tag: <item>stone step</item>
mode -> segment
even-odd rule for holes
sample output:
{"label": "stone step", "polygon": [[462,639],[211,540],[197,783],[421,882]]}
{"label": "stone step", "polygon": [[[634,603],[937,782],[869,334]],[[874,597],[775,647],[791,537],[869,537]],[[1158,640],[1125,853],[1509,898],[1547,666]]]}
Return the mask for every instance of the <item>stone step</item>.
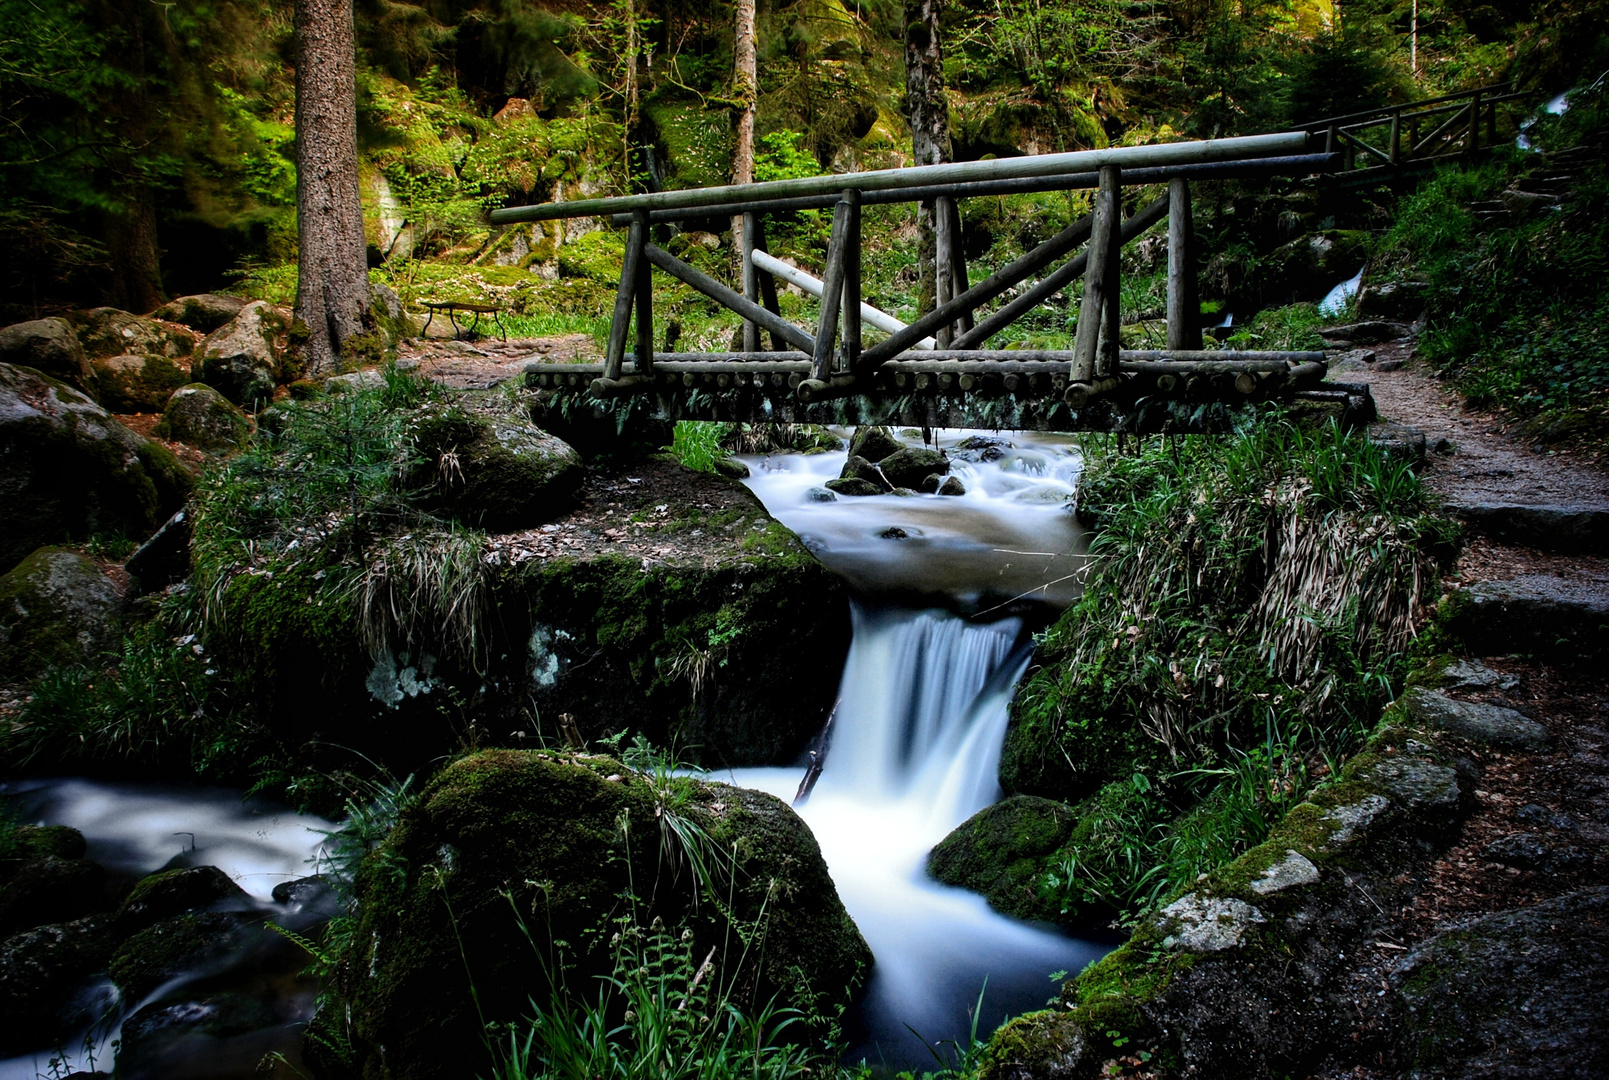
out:
{"label": "stone step", "polygon": [[1532,505],[1498,502],[1479,502],[1454,499],[1446,505],[1447,511],[1481,534],[1508,543],[1561,553],[1609,554],[1609,506],[1561,503]]}
{"label": "stone step", "polygon": [[1454,592],[1447,600],[1450,629],[1461,638],[1471,654],[1485,656],[1519,653],[1537,655],[1564,662],[1576,662],[1604,657],[1609,647],[1609,587],[1602,582],[1574,580],[1533,573],[1502,581],[1485,582]]}

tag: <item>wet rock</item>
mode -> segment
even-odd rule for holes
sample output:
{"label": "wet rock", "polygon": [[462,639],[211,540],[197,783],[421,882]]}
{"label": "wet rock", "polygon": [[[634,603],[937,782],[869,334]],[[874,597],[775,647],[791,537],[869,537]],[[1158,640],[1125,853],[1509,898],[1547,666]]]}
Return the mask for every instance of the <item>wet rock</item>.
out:
{"label": "wet rock", "polygon": [[201,912],[159,922],[133,934],[118,947],[111,960],[108,973],[128,1001],[140,1001],[170,980],[224,957],[242,942],[239,920],[231,915],[215,912]]}
{"label": "wet rock", "polygon": [[110,357],[132,355],[173,360],[190,356],[194,349],[195,339],[190,333],[159,322],[152,318],[141,317],[113,307],[100,307],[72,313],[70,317],[85,352],[92,364]]}
{"label": "wet rock", "polygon": [[1500,655],[1517,652],[1540,654],[1562,660],[1582,660],[1602,655],[1609,640],[1609,592],[1589,582],[1578,582],[1535,573],[1505,581],[1483,582],[1451,595],[1449,625],[1477,655]]}
{"label": "wet rock", "polygon": [[1404,1004],[1400,1049],[1416,1075],[1498,1078],[1579,1077],[1601,1074],[1603,1061],[1609,1060],[1609,1028],[1602,1021],[1609,1013],[1609,887],[1579,890],[1529,908],[1484,916],[1439,932],[1401,959],[1389,976]]}
{"label": "wet rock", "polygon": [[889,491],[892,487],[877,466],[867,459],[852,453],[847,459],[840,473],[839,479],[864,481],[873,485],[883,492]]}
{"label": "wet rock", "polygon": [[962,496],[966,494],[966,488],[957,477],[951,476],[938,486],[937,494],[945,496]]}
{"label": "wet rock", "polygon": [[25,862],[0,889],[0,938],[47,924],[69,921],[100,912],[107,907],[105,870],[97,863],[83,858],[67,859],[45,854]]}
{"label": "wet rock", "polygon": [[1201,953],[1219,952],[1238,946],[1248,931],[1267,921],[1258,909],[1238,899],[1206,896],[1192,891],[1161,910],[1155,920],[1166,948]]}
{"label": "wet rock", "polygon": [[1259,896],[1271,895],[1296,886],[1316,883],[1320,877],[1319,869],[1305,856],[1294,850],[1287,850],[1285,857],[1270,867],[1260,876],[1249,883],[1248,888]]}
{"label": "wet rock", "polygon": [[873,463],[877,463],[903,449],[904,445],[893,434],[889,428],[880,426],[859,427],[851,439],[849,449],[850,455],[862,458]]}
{"label": "wet rock", "polygon": [[320,874],[277,884],[271,893],[273,901],[287,906],[300,913],[310,913],[330,917],[340,914],[346,908],[340,896],[326,878]]}
{"label": "wet rock", "polygon": [[[736,864],[718,872],[721,903],[692,906],[694,875],[662,863],[656,782],[602,755],[488,751],[458,760],[440,772],[358,876],[361,921],[331,983],[337,1000],[318,1015],[349,1017],[357,1071],[377,1069],[382,1061],[406,1061],[410,1078],[458,1077],[487,1071],[481,1023],[516,1021],[547,1000],[551,985],[531,956],[530,932],[539,953],[549,949],[549,937],[570,943],[570,986],[587,986],[612,968],[609,939],[590,930],[628,887],[638,896],[637,918],[645,933],[656,919],[698,959],[764,915],[764,950],[716,949],[724,978],[784,1007],[814,993],[818,1009],[831,1010],[848,996],[870,966],[870,953],[840,902],[812,834],[787,805],[761,792],[680,779],[678,812],[710,836],[711,849],[732,853]],[[539,910],[522,931],[515,914]],[[470,1000],[467,970],[475,982],[478,1006]]]}
{"label": "wet rock", "polygon": [[23,859],[48,855],[64,859],[82,859],[87,851],[87,843],[83,834],[74,828],[62,825],[28,825],[18,827],[13,835],[13,840]]}
{"label": "wet rock", "polygon": [[422,463],[409,477],[409,482],[433,508],[471,524],[495,531],[512,531],[552,521],[567,512],[584,475],[579,455],[568,444],[542,430],[500,397],[487,397],[459,403],[424,407],[409,423],[409,437]]}
{"label": "wet rock", "polygon": [[96,534],[147,536],[182,504],[191,486],[190,476],[168,450],[131,432],[83,394],[58,381],[26,369],[0,363],[0,506],[0,573],[9,569],[36,548]]}
{"label": "wet rock", "polygon": [[142,1007],[122,1023],[116,1075],[127,1080],[151,1080],[172,1075],[169,1055],[178,1043],[185,1048],[176,1057],[202,1061],[213,1055],[206,1052],[217,1047],[219,1041],[282,1025],[287,1019],[269,1002],[244,993],[224,992],[197,998],[157,1001]]}
{"label": "wet rock", "polygon": [[154,592],[186,577],[190,568],[190,523],[187,511],[181,510],[175,514],[155,533],[130,555],[124,567],[136,580],[143,591]]}
{"label": "wet rock", "polygon": [[832,490],[824,486],[810,487],[805,493],[807,501],[822,503],[836,501],[837,497]]}
{"label": "wet rock", "polygon": [[996,910],[1019,919],[1055,921],[1060,918],[1060,904],[1039,894],[1048,859],[1067,842],[1079,822],[1077,812],[1065,803],[1030,795],[1015,795],[978,812],[946,836],[928,855],[927,870],[938,881],[982,894]]}
{"label": "wet rock", "polygon": [[1381,761],[1363,772],[1363,779],[1379,787],[1385,796],[1413,817],[1416,825],[1437,829],[1453,825],[1463,810],[1464,798],[1457,772],[1451,768],[1406,755],[1399,755]]}
{"label": "wet rock", "polygon": [[1457,701],[1440,692],[1416,688],[1409,690],[1402,699],[1404,709],[1412,720],[1427,727],[1448,732],[1456,737],[1501,748],[1537,750],[1547,747],[1552,741],[1547,728],[1512,709],[1481,703]]}
{"label": "wet rock", "polygon": [[824,486],[830,492],[846,496],[873,496],[883,494],[884,489],[868,481],[856,478],[836,478],[825,482]]}
{"label": "wet rock", "polygon": [[1591,505],[1549,504],[1533,505],[1455,501],[1447,505],[1447,510],[1484,535],[1510,543],[1563,553],[1609,553],[1609,508]]}
{"label": "wet rock", "polygon": [[882,473],[893,486],[920,490],[926,478],[932,475],[944,476],[949,470],[949,462],[942,451],[914,448],[905,448],[887,457],[880,462]]}
{"label": "wet rock", "polygon": [[249,896],[223,871],[212,865],[163,871],[142,879],[122,902],[116,914],[118,929],[125,935],[173,917],[219,905],[243,906],[249,903]]}
{"label": "wet rock", "polygon": [[151,318],[180,324],[203,333],[209,333],[223,326],[236,317],[247,302],[241,298],[217,294],[199,294],[175,299],[151,313]]}
{"label": "wet rock", "polygon": [[72,325],[65,319],[53,317],[15,324],[0,329],[0,363],[31,368],[51,377],[71,383],[82,390],[92,387],[94,376],[87,356]]}
{"label": "wet rock", "polygon": [[66,549],[40,548],[0,578],[0,669],[16,675],[36,673],[50,666],[94,664],[121,642],[123,615],[127,597],[123,588],[87,557]]}
{"label": "wet rock", "polygon": [[1424,460],[1426,449],[1426,438],[1423,432],[1410,426],[1390,421],[1377,421],[1366,428],[1366,436],[1370,442],[1384,450],[1388,458],[1395,461],[1416,464]]}
{"label": "wet rock", "polygon": [[1364,345],[1384,343],[1403,339],[1409,336],[1407,327],[1400,323],[1381,320],[1370,320],[1355,323],[1319,328],[1319,334],[1327,342],[1346,342],[1352,345]]}
{"label": "wet rock", "polygon": [[189,382],[188,369],[163,356],[124,354],[94,361],[96,395],[101,404],[110,411],[118,413],[140,413],[160,411],[176,389]]}
{"label": "wet rock", "polygon": [[897,540],[908,538],[910,534],[903,528],[896,526],[890,526],[878,532],[880,538]]}
{"label": "wet rock", "polygon": [[250,433],[250,424],[245,413],[214,388],[202,383],[191,383],[176,390],[167,402],[155,433],[162,438],[195,446],[203,450],[218,451],[238,448],[244,444]]}
{"label": "wet rock", "polygon": [[281,372],[282,338],[289,330],[289,322],[285,315],[268,303],[259,301],[245,305],[231,321],[210,334],[201,344],[193,371],[196,379],[216,389],[236,405],[255,410],[271,401],[278,376]]}
{"label": "wet rock", "polygon": [[97,971],[103,970],[113,948],[105,916],[92,916],[84,919],[43,926],[6,938],[0,946],[0,1046],[0,1058],[57,1047],[90,1022],[100,1017],[103,1005],[84,994],[87,980]]}
{"label": "wet rock", "polygon": [[959,441],[949,452],[952,457],[965,461],[986,463],[1001,460],[1009,449],[1014,448],[1014,444],[1008,440],[993,436],[973,435]]}

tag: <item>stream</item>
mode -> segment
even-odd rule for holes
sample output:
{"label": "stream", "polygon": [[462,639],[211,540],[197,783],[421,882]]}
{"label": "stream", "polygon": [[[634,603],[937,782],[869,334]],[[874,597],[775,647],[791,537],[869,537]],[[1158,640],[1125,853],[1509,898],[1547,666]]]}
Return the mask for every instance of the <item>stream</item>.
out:
{"label": "stream", "polygon": [[[979,895],[935,883],[925,872],[927,853],[953,828],[1000,797],[997,772],[1011,697],[1031,658],[1032,634],[1078,595],[1085,539],[1067,506],[1082,464],[1076,445],[1060,436],[939,432],[965,495],[833,497],[821,486],[841,471],[847,451],[745,457],[755,495],[854,589],[853,634],[824,770],[800,813],[815,834],[844,904],[873,950],[877,965],[858,1006],[846,1019],[847,1061],[897,1068],[931,1069],[974,1029],[983,1038],[1006,1017],[1041,1007],[1058,989],[1052,973],[1076,972],[1115,944],[1107,937],[1080,938],[999,916]],[[163,868],[217,865],[246,892],[239,916],[253,927],[232,954],[171,980],[139,1001],[121,1001],[108,980],[85,990],[105,1018],[65,1048],[0,1061],[0,1080],[28,1080],[111,1066],[115,1039],[129,1040],[126,1019],[184,985],[189,999],[223,1003],[255,1019],[231,1037],[142,1034],[140,1060],[118,1060],[119,1077],[245,1077],[270,1052],[296,1060],[300,1029],[312,1012],[315,986],[300,972],[307,958],[263,922],[306,930],[330,913],[304,898],[274,895],[275,887],[308,874],[331,823],[231,791],[61,779],[0,784],[23,821],[73,826],[88,838],[88,857],[129,881]],[[797,766],[735,770],[711,776],[793,801],[802,771]],[[271,1075],[295,1075],[282,1064]]]}

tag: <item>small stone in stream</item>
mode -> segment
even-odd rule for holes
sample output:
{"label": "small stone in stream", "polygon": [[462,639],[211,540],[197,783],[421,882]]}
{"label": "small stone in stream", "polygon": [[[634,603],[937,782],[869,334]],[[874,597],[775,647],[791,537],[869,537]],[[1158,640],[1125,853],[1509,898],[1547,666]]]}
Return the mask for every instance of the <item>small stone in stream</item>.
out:
{"label": "small stone in stream", "polygon": [[904,529],[897,526],[891,526],[882,530],[877,534],[880,538],[891,539],[905,539],[909,537],[909,533]]}
{"label": "small stone in stream", "polygon": [[308,912],[333,917],[345,909],[340,897],[326,878],[319,874],[281,883],[275,886],[271,894],[274,901],[292,908],[299,912]]}
{"label": "small stone in stream", "polygon": [[1468,740],[1499,747],[1534,750],[1545,748],[1552,740],[1546,727],[1512,709],[1481,703],[1457,701],[1440,692],[1414,688],[1404,695],[1403,707],[1414,721]]}
{"label": "small stone in stream", "polygon": [[1251,882],[1249,886],[1250,890],[1259,895],[1269,895],[1294,886],[1318,882],[1320,875],[1318,868],[1307,858],[1299,852],[1288,849],[1284,859],[1265,870],[1261,877]]}
{"label": "small stone in stream", "polygon": [[1237,946],[1251,926],[1267,921],[1258,909],[1238,899],[1203,896],[1197,893],[1188,893],[1162,910],[1155,919],[1164,936],[1162,944],[1165,948],[1202,953],[1222,951]]}
{"label": "small stone in stream", "polygon": [[818,486],[809,488],[805,494],[807,500],[813,502],[831,502],[837,500],[837,496],[830,490],[825,487]]}
{"label": "small stone in stream", "polygon": [[1007,450],[1014,448],[1014,444],[1007,440],[991,436],[973,435],[959,441],[950,451],[953,456],[961,460],[977,462],[992,462],[1000,460],[1004,457]]}
{"label": "small stone in stream", "polygon": [[937,493],[942,496],[961,496],[966,494],[966,488],[957,477],[950,476],[939,487]]}
{"label": "small stone in stream", "polygon": [[851,496],[872,496],[882,494],[882,489],[867,481],[856,478],[837,478],[826,481],[824,486],[829,490],[840,495]]}
{"label": "small stone in stream", "polygon": [[1566,814],[1556,812],[1540,804],[1532,803],[1518,808],[1514,814],[1515,819],[1524,823],[1545,826],[1559,831],[1572,832],[1579,829],[1579,825],[1574,818]]}

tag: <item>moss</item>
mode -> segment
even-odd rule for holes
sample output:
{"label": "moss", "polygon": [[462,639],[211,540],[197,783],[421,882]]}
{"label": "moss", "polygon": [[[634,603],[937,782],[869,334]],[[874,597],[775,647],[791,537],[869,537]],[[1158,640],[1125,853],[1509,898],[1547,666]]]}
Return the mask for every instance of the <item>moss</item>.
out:
{"label": "moss", "polygon": [[159,923],[136,933],[123,944],[112,958],[108,973],[121,990],[125,1000],[139,1001],[173,977],[195,969],[203,960],[224,952],[235,933],[237,924],[231,916],[215,913],[200,913],[186,915]]}
{"label": "moss", "polygon": [[99,361],[95,364],[98,398],[105,407],[115,412],[153,412],[161,409],[173,391],[189,381],[189,371],[170,359],[158,356],[119,356],[110,361]]}
{"label": "moss", "polygon": [[599,231],[586,234],[562,246],[558,252],[558,264],[562,275],[573,278],[584,278],[603,285],[615,285],[619,281],[625,246],[623,235],[613,232]]}
{"label": "moss", "polygon": [[426,406],[409,420],[408,436],[420,462],[405,481],[421,496],[425,506],[473,525],[503,532],[532,527],[558,518],[571,508],[573,495],[585,474],[573,449],[539,429],[522,414],[507,408],[500,398],[484,398],[477,409],[462,404]]}
{"label": "moss", "polygon": [[1042,884],[1051,865],[1051,858],[1069,838],[1078,822],[1075,810],[1063,803],[1020,794],[986,808],[957,827],[934,848],[928,859],[929,872],[939,881],[979,892],[987,898],[991,906],[1004,913],[1021,919],[1055,921],[1062,915],[1060,902],[1041,896]]}

